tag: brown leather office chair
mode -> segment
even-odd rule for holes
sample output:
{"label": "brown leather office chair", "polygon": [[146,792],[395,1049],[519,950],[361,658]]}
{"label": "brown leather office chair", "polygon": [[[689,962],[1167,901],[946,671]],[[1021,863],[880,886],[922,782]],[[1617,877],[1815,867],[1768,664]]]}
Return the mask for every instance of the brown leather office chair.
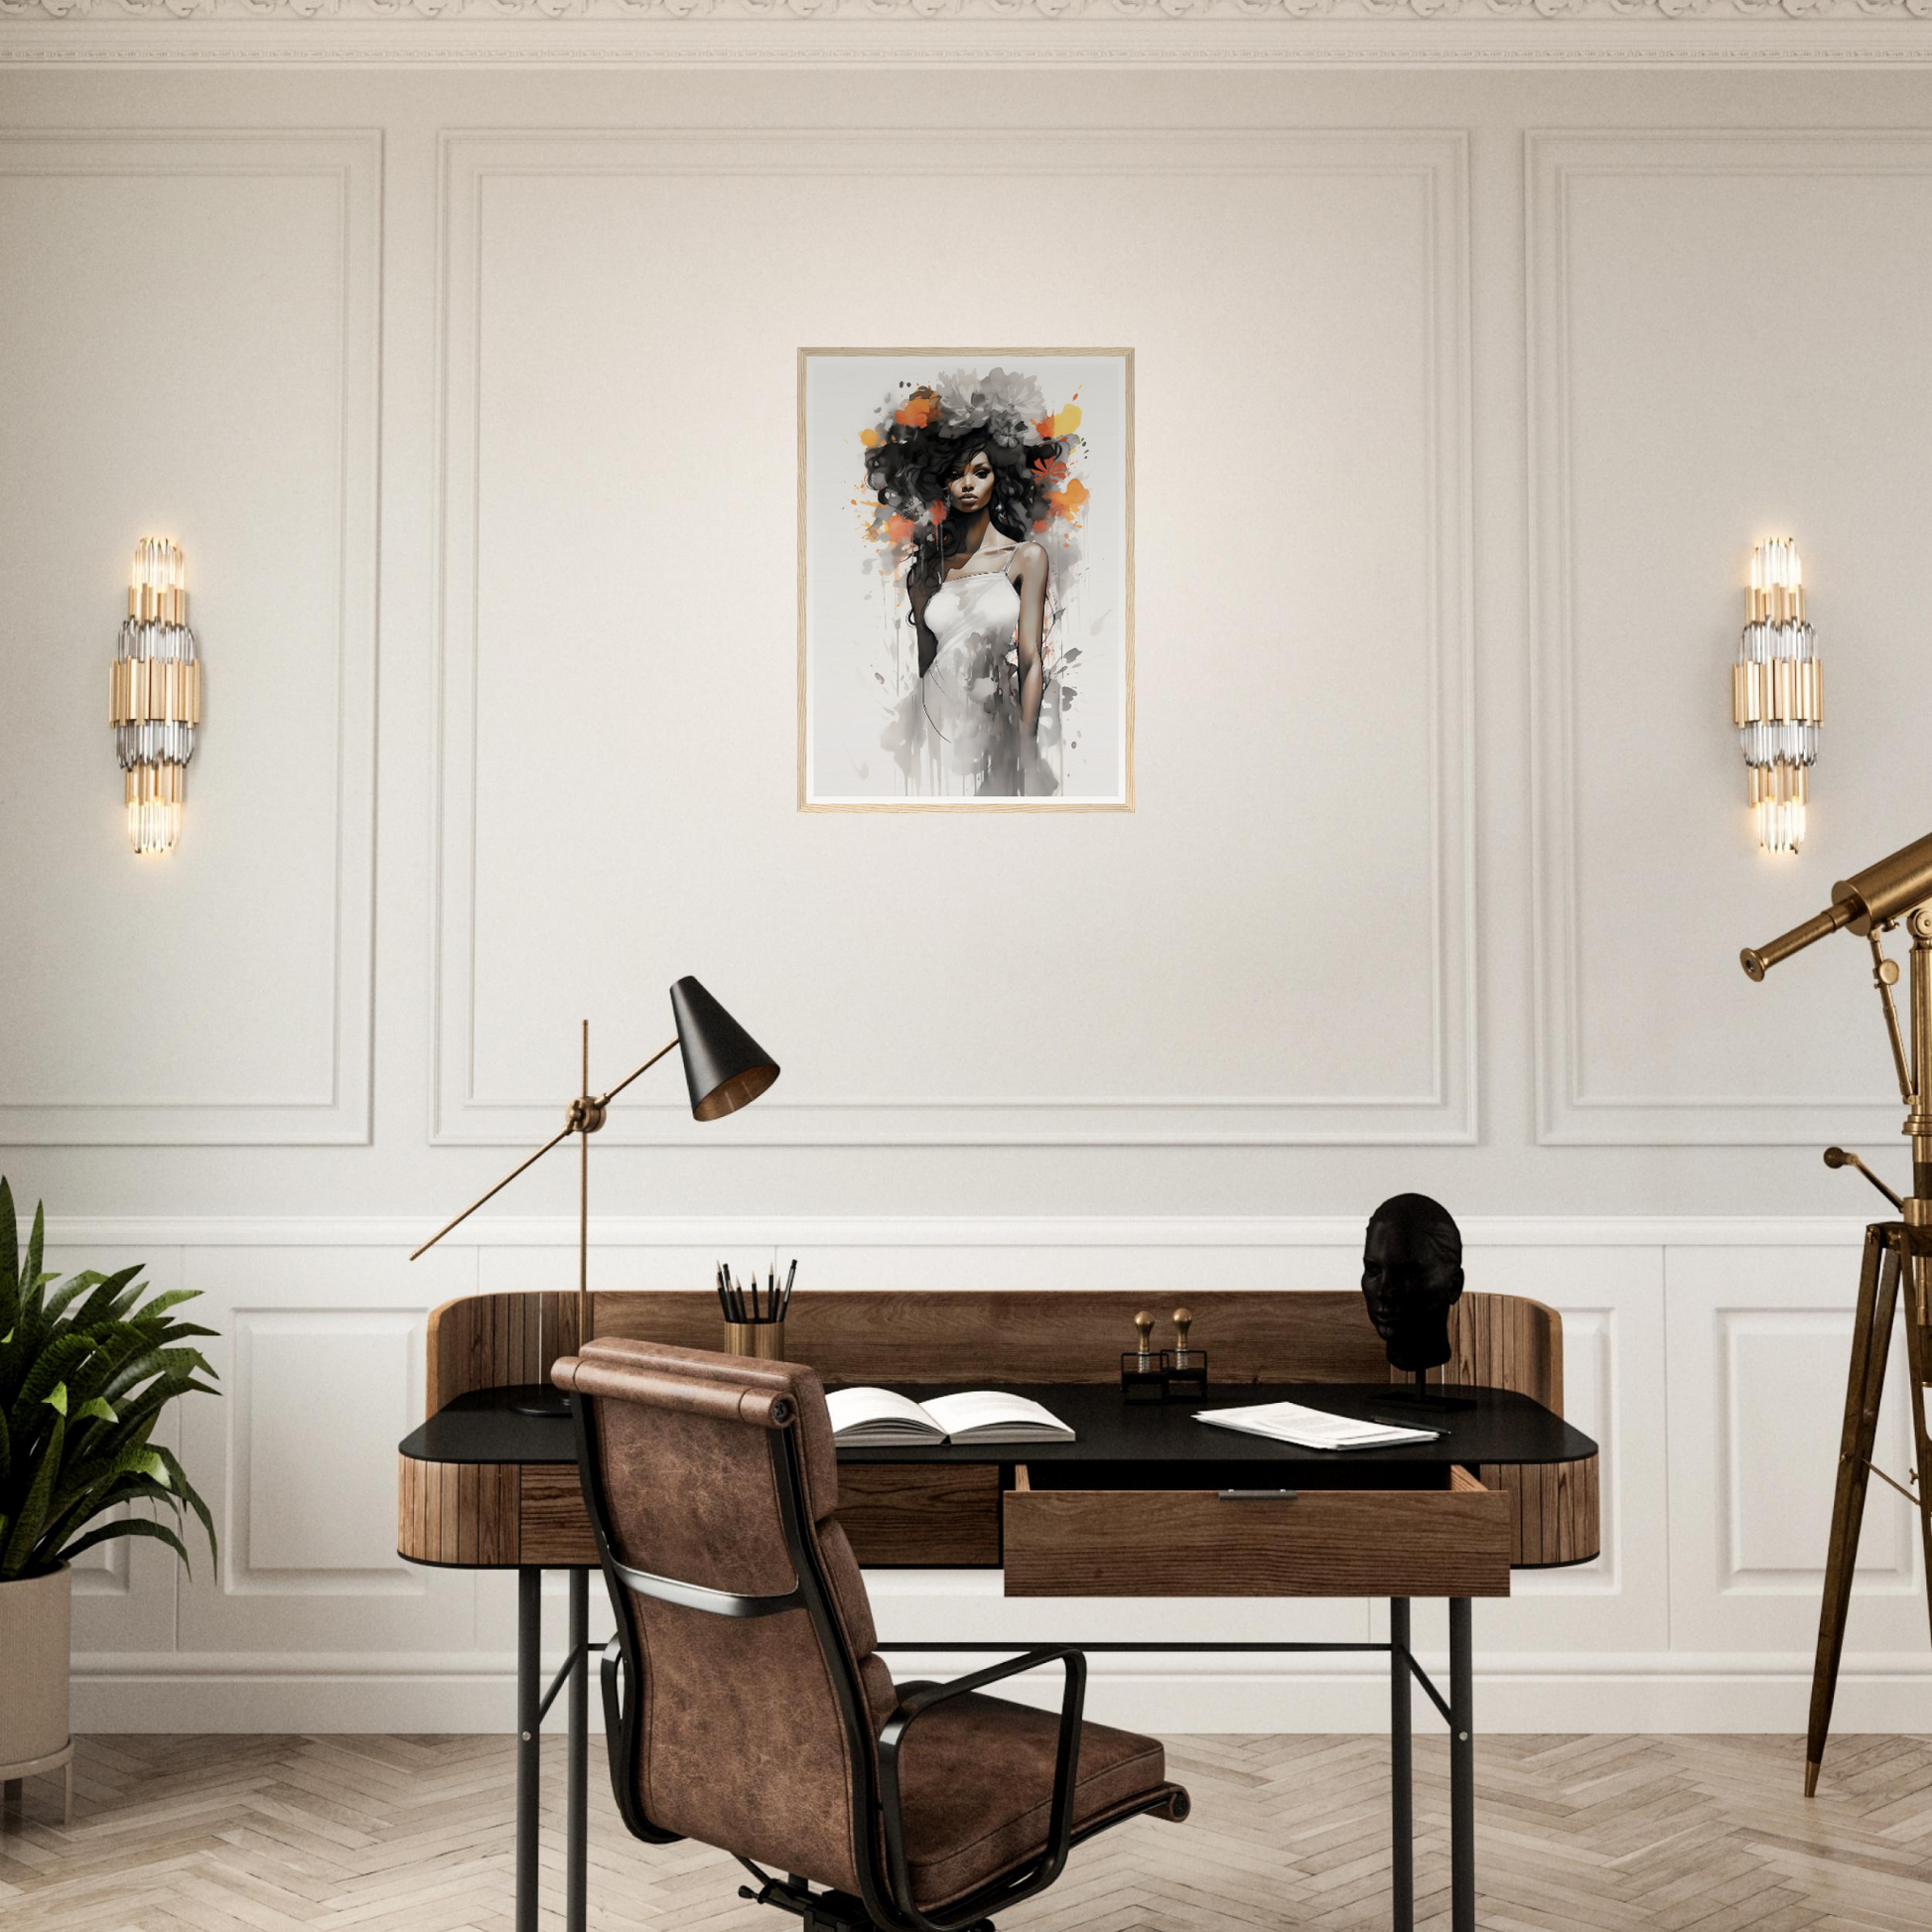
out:
{"label": "brown leather office chair", "polygon": [[[862,1576],[835,1512],[839,1478],[822,1386],[810,1368],[650,1343],[603,1340],[555,1364],[554,1381],[572,1395],[583,1484],[619,1625],[602,1663],[607,1732],[616,1803],[629,1831],[653,1845],[691,1837],[734,1855],[759,1880],[753,1896],[820,1926],[898,1932],[958,1932],[1053,1883],[1072,1845],[1136,1814],[1183,1819],[1188,1795],[1167,1779],[1159,1741],[1082,1721],[1086,1660],[1076,1649],[1039,1650],[944,1684],[895,1685],[881,1657]],[[1051,1660],[1064,1668],[1059,1719],[981,1693],[982,1687]]]}

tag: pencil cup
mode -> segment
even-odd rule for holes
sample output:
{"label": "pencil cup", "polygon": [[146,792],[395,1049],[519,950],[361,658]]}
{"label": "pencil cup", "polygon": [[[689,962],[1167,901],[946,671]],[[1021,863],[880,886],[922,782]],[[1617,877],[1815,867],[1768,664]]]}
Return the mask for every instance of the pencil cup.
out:
{"label": "pencil cup", "polygon": [[732,1355],[776,1360],[784,1359],[784,1321],[740,1322],[727,1320],[724,1324],[726,1352]]}

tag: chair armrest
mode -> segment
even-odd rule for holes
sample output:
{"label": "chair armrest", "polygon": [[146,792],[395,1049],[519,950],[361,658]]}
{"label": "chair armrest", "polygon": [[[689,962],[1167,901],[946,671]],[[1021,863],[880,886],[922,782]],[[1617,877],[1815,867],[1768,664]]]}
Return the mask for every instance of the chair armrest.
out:
{"label": "chair armrest", "polygon": [[943,1921],[927,1919],[915,1906],[906,1859],[898,1761],[902,1740],[918,1719],[942,1703],[1055,1661],[1062,1665],[1064,1680],[1046,1845],[1040,1860],[1015,1883],[1035,1892],[1055,1880],[1065,1863],[1071,1841],[1074,1796],[1087,1670],[1084,1652],[1067,1646],[1036,1650],[909,1695],[895,1708],[878,1736],[878,1753],[884,1830],[895,1902],[924,1932],[951,1932],[984,1916],[972,1903],[959,1917]]}

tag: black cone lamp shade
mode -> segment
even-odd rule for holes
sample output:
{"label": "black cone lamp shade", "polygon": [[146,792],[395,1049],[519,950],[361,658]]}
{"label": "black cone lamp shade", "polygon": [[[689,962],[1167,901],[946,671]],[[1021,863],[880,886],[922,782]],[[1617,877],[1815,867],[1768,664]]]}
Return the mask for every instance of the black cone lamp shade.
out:
{"label": "black cone lamp shade", "polygon": [[702,1123],[719,1119],[751,1103],[764,1093],[778,1077],[780,1068],[694,977],[686,976],[671,986],[670,993],[693,1117]]}

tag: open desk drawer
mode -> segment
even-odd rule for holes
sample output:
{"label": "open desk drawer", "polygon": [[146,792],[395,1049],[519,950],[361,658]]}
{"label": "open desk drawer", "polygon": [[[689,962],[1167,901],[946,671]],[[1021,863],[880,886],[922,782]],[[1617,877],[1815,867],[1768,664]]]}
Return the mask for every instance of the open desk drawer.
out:
{"label": "open desk drawer", "polygon": [[[1203,1483],[1221,1472],[1175,1469],[1189,1487],[1107,1487],[1104,1466],[1061,1463],[1020,1467],[1004,1500],[1005,1594],[1013,1596],[1077,1594],[1139,1596],[1301,1595],[1507,1595],[1513,1522],[1508,1498],[1463,1469],[1385,1465],[1281,1468],[1280,1480],[1298,1485],[1293,1499],[1227,1500]],[[1275,1473],[1248,1464],[1224,1486],[1254,1488]]]}

